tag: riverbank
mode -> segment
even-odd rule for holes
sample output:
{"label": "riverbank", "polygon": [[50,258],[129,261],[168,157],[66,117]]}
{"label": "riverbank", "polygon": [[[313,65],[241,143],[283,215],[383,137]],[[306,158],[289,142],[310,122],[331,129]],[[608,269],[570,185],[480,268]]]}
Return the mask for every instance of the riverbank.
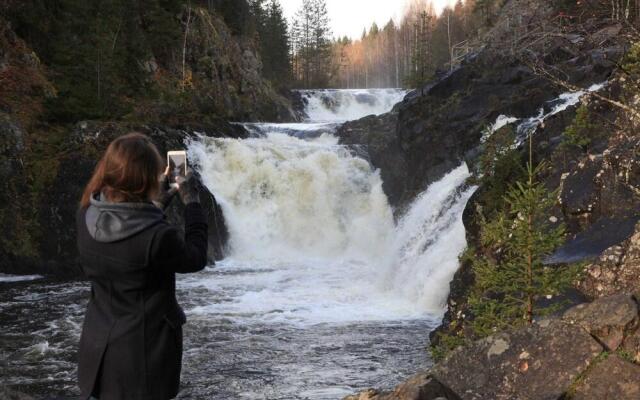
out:
{"label": "riverbank", "polygon": [[[443,324],[430,335],[432,353],[441,359],[429,372],[420,373],[391,392],[372,390],[348,399],[547,399],[601,399],[606,397],[626,399],[638,398],[638,356],[636,348],[637,312],[636,304],[637,236],[640,205],[640,160],[637,153],[638,123],[632,110],[614,105],[637,97],[635,68],[638,59],[623,25],[604,16],[557,25],[555,3],[543,1],[507,1],[494,28],[483,38],[483,46],[460,66],[407,97],[390,115],[347,123],[342,130],[344,141],[372,143],[372,161],[382,169],[386,186],[401,215],[405,198],[450,168],[458,160],[465,160],[478,175],[473,181],[480,186],[463,215],[470,248],[461,259],[461,267],[452,281]],[[476,283],[478,259],[500,260],[501,245],[490,242],[485,229],[507,206],[503,198],[505,191],[522,178],[521,168],[529,159],[527,146],[504,149],[533,134],[533,164],[546,163],[540,179],[558,201],[547,216],[551,226],[566,226],[566,243],[547,259],[548,268],[560,269],[583,265],[583,272],[570,289],[538,299],[535,307],[554,306],[555,312],[552,317],[537,316],[532,327],[523,322],[510,329],[494,327],[491,336],[479,335],[474,325],[475,317],[468,298],[483,294]],[[512,32],[530,32],[514,42]],[[567,310],[570,306],[596,299],[593,303]],[[562,71],[562,78],[554,78],[550,71]],[[606,372],[608,368],[620,372],[616,378]]]}

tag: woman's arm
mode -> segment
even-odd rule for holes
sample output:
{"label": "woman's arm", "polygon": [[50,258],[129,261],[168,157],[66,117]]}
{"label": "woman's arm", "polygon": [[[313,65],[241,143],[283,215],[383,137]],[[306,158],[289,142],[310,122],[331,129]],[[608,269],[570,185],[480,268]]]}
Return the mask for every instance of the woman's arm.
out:
{"label": "woman's arm", "polygon": [[200,204],[196,202],[186,204],[184,213],[185,227],[184,238],[176,227],[169,227],[160,232],[159,236],[153,245],[151,254],[155,255],[156,262],[164,267],[163,269],[179,273],[189,273],[201,271],[207,264],[208,228],[205,215]]}

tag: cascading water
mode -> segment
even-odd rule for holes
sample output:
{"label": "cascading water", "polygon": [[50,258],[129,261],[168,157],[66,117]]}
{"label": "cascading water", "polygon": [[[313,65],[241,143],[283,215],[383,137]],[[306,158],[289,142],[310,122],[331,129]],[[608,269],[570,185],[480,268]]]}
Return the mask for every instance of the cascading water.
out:
{"label": "cascading water", "polygon": [[[360,150],[340,145],[335,133],[338,122],[388,111],[406,92],[391,90],[303,91],[310,120],[302,124],[246,124],[253,136],[245,140],[201,138],[188,144],[190,156],[201,173],[204,183],[220,201],[231,236],[225,260],[201,273],[178,278],[178,297],[188,316],[181,399],[336,399],[368,387],[391,387],[410,374],[429,365],[425,334],[439,322],[451,279],[458,266],[458,257],[466,245],[461,213],[474,189],[465,184],[470,173],[464,164],[435,183],[416,199],[406,214],[395,224],[379,175],[360,155]],[[24,369],[34,363],[47,364],[59,381],[53,392],[74,393],[74,363],[68,349],[76,344],[83,309],[77,285],[62,284],[44,289],[57,304],[61,297],[72,296],[72,307],[34,334],[32,342],[16,345],[17,359],[6,367],[9,384],[42,384],[47,378],[25,377]],[[0,299],[1,311],[12,312],[15,302]]]}
{"label": "cascading water", "polygon": [[301,90],[300,93],[306,105],[305,111],[310,121],[337,121],[341,122],[359,119],[368,115],[377,115],[385,113],[391,110],[393,106],[401,101],[407,93],[407,91],[396,89],[344,89],[340,90]]}

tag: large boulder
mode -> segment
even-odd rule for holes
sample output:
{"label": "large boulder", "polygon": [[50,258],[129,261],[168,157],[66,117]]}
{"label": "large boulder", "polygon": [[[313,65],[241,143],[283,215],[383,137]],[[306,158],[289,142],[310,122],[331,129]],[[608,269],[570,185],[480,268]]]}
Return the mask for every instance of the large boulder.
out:
{"label": "large boulder", "polygon": [[444,386],[464,400],[526,400],[559,399],[576,379],[582,374],[603,350],[602,346],[582,328],[558,321],[553,321],[544,325],[536,325],[514,332],[497,334],[456,350],[432,371],[433,377]]}
{"label": "large boulder", "polygon": [[598,299],[592,302],[579,305],[568,310],[564,315],[564,320],[570,323],[578,325],[587,331],[601,343],[610,351],[616,351],[623,343],[629,334],[636,331],[639,325],[638,312],[638,305],[633,297],[625,294],[620,294],[614,296]]}
{"label": "large boulder", "polygon": [[588,372],[580,381],[575,390],[571,398],[573,400],[597,400],[612,399],[623,400],[640,399],[640,366],[624,360],[617,355],[611,355],[603,361],[599,362],[592,368]]}

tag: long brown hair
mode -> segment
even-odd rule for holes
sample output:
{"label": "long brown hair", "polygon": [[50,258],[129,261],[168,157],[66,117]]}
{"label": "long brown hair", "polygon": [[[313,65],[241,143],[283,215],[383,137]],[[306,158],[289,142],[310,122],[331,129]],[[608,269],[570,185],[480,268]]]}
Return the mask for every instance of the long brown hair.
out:
{"label": "long brown hair", "polygon": [[118,202],[141,202],[150,200],[159,191],[159,178],[163,171],[164,162],[153,142],[146,136],[140,133],[133,132],[118,138],[111,142],[102,158],[97,165],[91,179],[85,189],[81,201],[81,207],[88,207],[92,195],[102,191],[107,197],[109,201]]}

